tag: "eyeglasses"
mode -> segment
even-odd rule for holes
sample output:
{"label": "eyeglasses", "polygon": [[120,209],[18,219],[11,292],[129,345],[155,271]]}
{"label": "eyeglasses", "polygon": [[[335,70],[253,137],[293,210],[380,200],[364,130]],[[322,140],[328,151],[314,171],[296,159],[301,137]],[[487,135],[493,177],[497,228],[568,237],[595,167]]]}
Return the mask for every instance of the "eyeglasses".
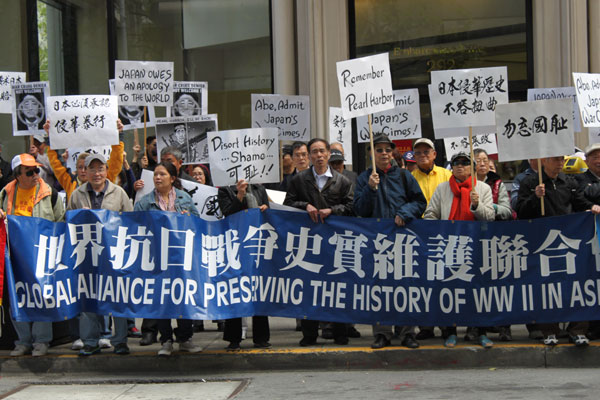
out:
{"label": "eyeglasses", "polygon": [[414,151],[414,156],[428,156],[431,152],[431,150],[427,149],[429,150],[419,151]]}
{"label": "eyeglasses", "polygon": [[391,148],[378,148],[374,150],[378,153],[384,153],[382,152],[388,153],[392,153],[393,149]]}
{"label": "eyeglasses", "polygon": [[470,166],[470,160],[464,159],[458,159],[452,162],[452,166]]}
{"label": "eyeglasses", "polygon": [[37,168],[35,168],[31,170],[26,171],[25,174],[27,177],[31,177],[35,174],[39,174],[40,173],[40,169],[36,167]]}
{"label": "eyeglasses", "polygon": [[105,172],[106,170],[105,166],[100,168],[96,169],[87,168],[87,170],[86,172],[92,175],[99,173],[100,174]]}

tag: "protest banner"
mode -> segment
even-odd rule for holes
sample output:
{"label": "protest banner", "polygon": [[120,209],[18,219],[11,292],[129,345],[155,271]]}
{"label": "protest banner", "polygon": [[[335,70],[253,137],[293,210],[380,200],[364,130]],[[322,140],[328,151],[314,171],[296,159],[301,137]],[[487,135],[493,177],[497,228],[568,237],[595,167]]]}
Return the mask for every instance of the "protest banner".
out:
{"label": "protest banner", "polygon": [[76,165],[77,160],[80,154],[84,153],[95,154],[102,154],[107,161],[110,157],[111,151],[111,146],[94,146],[92,147],[71,147],[67,148],[68,156],[66,163],[66,167],[70,169],[73,173],[77,170]]}
{"label": "protest banner", "polygon": [[173,107],[167,107],[167,116],[176,117],[180,116],[185,117],[189,116],[204,115],[208,114],[207,99],[207,82],[193,81],[175,81],[173,85]]}
{"label": "protest banner", "polygon": [[[381,132],[389,136],[391,140],[416,139],[422,137],[421,127],[420,106],[418,89],[406,89],[402,90],[393,90],[395,108],[385,111],[372,114],[372,126],[373,132],[377,133]],[[369,135],[368,118],[364,116],[357,117],[358,143],[364,143],[369,142]]]}
{"label": "protest banner", "polygon": [[204,164],[209,162],[208,153],[207,133],[218,130],[217,114],[204,115],[185,117],[174,117],[160,118],[156,120],[156,127],[157,149],[159,155],[163,148],[172,146],[176,147],[182,152],[184,165],[193,164]]}
{"label": "protest banner", "polygon": [[146,106],[150,105],[159,106],[171,106],[173,103],[173,62],[124,61],[117,60],[115,63],[115,92],[118,97],[119,105],[126,106]]}
{"label": "protest banner", "polygon": [[268,183],[279,182],[279,153],[278,128],[252,128],[249,129],[209,132],[208,137],[209,155],[212,178],[214,186],[221,186],[234,185],[238,180],[243,179],[250,183]]}
{"label": "protest banner", "polygon": [[119,144],[117,125],[117,96],[97,95],[78,95],[76,96],[52,96],[47,98],[47,112],[50,123],[49,135],[50,145],[53,149],[63,149],[71,147],[86,147]]}
{"label": "protest banner", "polygon": [[[124,130],[140,129],[144,128],[144,106],[126,106],[118,105],[118,112],[119,118],[124,127]],[[155,113],[154,106],[146,106],[146,127],[155,127]],[[110,79],[109,84],[110,94],[115,96],[114,79]]]}
{"label": "protest banner", "polygon": [[352,165],[352,129],[351,120],[346,120],[343,116],[341,108],[333,107],[329,107],[329,143],[331,144],[336,142],[341,143],[344,150],[344,164]]}
{"label": "protest banner", "polygon": [[542,100],[530,102],[522,102],[498,105],[496,112],[496,135],[498,143],[499,162],[566,155],[574,153],[574,140],[572,110],[572,99],[568,99]]}
{"label": "protest banner", "polygon": [[12,114],[12,90],[11,85],[25,83],[26,81],[26,72],[14,72],[0,71],[0,113],[7,114]]}
{"label": "protest banner", "polygon": [[527,101],[547,100],[565,98],[572,98],[573,102],[573,122],[574,132],[581,132],[580,110],[577,101],[576,91],[574,87],[559,87],[555,88],[538,88],[528,89],[527,94]]}
{"label": "protest banner", "polygon": [[275,94],[251,94],[251,117],[252,119],[251,126],[255,128],[260,128],[275,127],[279,129],[279,141],[298,141],[307,142],[311,139],[310,128],[310,104],[308,96],[291,96]]}
{"label": "protest banner", "polygon": [[[461,136],[463,137],[448,138],[444,138],[444,143],[446,154],[446,159],[450,160],[454,154],[461,152],[469,154],[470,150],[468,136]],[[477,135],[473,135],[473,148],[485,150],[487,154],[497,154],[498,152],[496,141],[496,136],[493,132],[489,134]]]}
{"label": "protest banner", "polygon": [[600,127],[600,74],[577,73],[573,72],[573,79],[577,97],[577,101],[584,127]]}
{"label": "protest banner", "polygon": [[43,128],[46,121],[46,99],[49,95],[49,82],[30,82],[28,83],[19,83],[11,85],[12,101],[12,116],[13,136],[26,136],[38,134],[45,135],[46,133]]}
{"label": "protest banner", "polygon": [[394,220],[329,216],[326,223],[313,223],[307,214],[249,208],[217,222],[161,211],[119,213],[106,210],[80,210],[68,211],[65,222],[55,223],[40,218],[8,216],[10,251],[6,268],[12,316],[17,320],[56,321],[72,318],[82,311],[124,317],[144,318],[224,319],[252,315],[265,315],[326,321],[389,325],[494,326],[514,324],[596,320],[600,309],[600,250],[592,213],[581,213],[523,221],[499,222],[413,220],[404,228],[395,226]]}
{"label": "protest banner", "polygon": [[494,114],[497,105],[508,103],[508,90],[507,71],[506,67],[485,68],[437,71],[431,71],[430,99],[432,120],[435,128],[447,128],[485,126],[495,126]]}

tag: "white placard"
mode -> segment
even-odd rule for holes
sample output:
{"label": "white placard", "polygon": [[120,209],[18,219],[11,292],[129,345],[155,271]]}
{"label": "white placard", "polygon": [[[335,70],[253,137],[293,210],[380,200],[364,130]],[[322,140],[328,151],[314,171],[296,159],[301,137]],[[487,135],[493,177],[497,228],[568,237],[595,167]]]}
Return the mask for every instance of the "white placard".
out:
{"label": "white placard", "polygon": [[81,153],[100,154],[104,156],[107,161],[110,157],[111,151],[111,146],[97,146],[95,147],[73,147],[67,149],[68,153],[68,157],[66,163],[66,167],[70,169],[74,173],[76,170],[76,163],[78,158]]}
{"label": "white placard", "polygon": [[51,149],[62,149],[72,147],[88,147],[118,144],[117,116],[118,112],[116,96],[98,95],[79,95],[75,96],[52,96],[47,98],[47,114],[50,121],[49,137]]}
{"label": "white placard", "polygon": [[337,107],[329,107],[329,140],[330,144],[336,142],[341,143],[344,150],[344,156],[345,160],[343,164],[352,165],[352,131],[351,120],[346,120],[343,116],[342,109]]}
{"label": "white placard", "polygon": [[8,114],[12,113],[12,90],[11,85],[15,84],[26,83],[26,72],[0,72],[0,113]]}
{"label": "white placard", "polygon": [[498,153],[500,162],[567,155],[574,153],[574,138],[572,114],[572,100],[568,99],[563,99],[513,103],[498,106],[496,113],[496,134],[498,141]]}
{"label": "white placard", "polygon": [[183,164],[204,164],[209,162],[207,138],[207,133],[218,130],[217,114],[204,115],[187,117],[176,117],[160,118],[156,120],[156,127],[157,149],[159,155],[164,147],[175,146],[182,152],[183,158]]}
{"label": "white placard", "polygon": [[279,182],[279,155],[278,128],[253,128],[249,129],[211,132],[208,133],[209,156],[213,183],[216,186],[234,185],[238,180],[243,179],[251,183],[268,183]]}
{"label": "white placard", "polygon": [[576,91],[574,87],[559,87],[557,88],[540,88],[528,89],[527,94],[527,101],[547,100],[565,98],[572,98],[573,102],[573,114],[574,132],[581,132],[581,124],[579,115],[580,115],[579,107],[577,102]]}
{"label": "white placard", "polygon": [[[468,154],[470,153],[469,139],[468,136],[464,137],[444,138],[444,143],[446,154],[446,159],[450,160],[454,154],[461,152]],[[476,135],[473,136],[473,148],[485,150],[487,154],[497,154],[498,152],[496,141],[496,135],[493,133],[490,134]]]}
{"label": "white placard", "polygon": [[11,85],[12,101],[12,114],[13,136],[25,136],[38,134],[45,135],[43,127],[46,121],[46,99],[49,95],[49,82],[31,82]]}
{"label": "white placard", "polygon": [[193,81],[175,81],[173,88],[173,107],[167,107],[167,116],[175,117],[184,116],[207,115],[207,89],[208,85],[207,82]]}
{"label": "white placard", "polygon": [[588,129],[589,141],[589,143],[590,145],[594,143],[600,143],[600,128],[596,128],[592,127]]}
{"label": "white placard", "polygon": [[267,194],[270,200],[275,203],[280,204],[282,205],[284,201],[286,196],[286,192],[275,190],[270,189],[266,189]]}
{"label": "white placard", "polygon": [[[200,215],[200,217],[206,220],[215,220],[222,219],[223,216],[219,206],[218,197],[218,188],[186,180],[180,179],[184,191],[190,195]],[[153,176],[153,172],[145,169],[142,171],[140,179],[144,181],[144,187],[137,192],[135,199],[135,204],[145,195],[153,191],[154,189]]]}
{"label": "white placard", "polygon": [[311,139],[310,130],[310,105],[308,96],[292,96],[273,94],[251,94],[252,120],[251,127],[258,128],[275,127],[279,129],[279,140],[284,141],[298,141],[307,142]]}
{"label": "white placard", "polygon": [[[118,110],[119,118],[124,126],[123,129],[125,130],[140,129],[144,128],[144,106],[125,106],[119,105]],[[146,106],[146,127],[155,127],[155,113],[154,106]],[[115,95],[114,79],[110,79],[109,84],[110,94]]]}
{"label": "white placard", "polygon": [[497,104],[508,104],[508,84],[506,67],[485,68],[457,70],[431,71],[430,97],[432,120],[435,128],[448,128],[476,126],[488,126],[495,125],[495,118],[494,114]]}
{"label": "white placard", "polygon": [[577,97],[581,118],[585,127],[600,127],[600,74],[577,73],[573,73],[573,79]]}
{"label": "white placard", "polygon": [[122,61],[115,61],[115,91],[119,98],[119,105],[128,106],[144,106],[148,105],[163,106],[171,106],[173,103],[173,62]]}
{"label": "white placard", "polygon": [[[373,114],[372,119],[372,129],[375,134],[381,132],[389,136],[391,140],[395,140],[416,139],[422,137],[419,96],[418,89],[393,90],[395,107],[390,110]],[[368,117],[364,116],[357,118],[358,142],[363,143],[370,142],[369,136]]]}
{"label": "white placard", "polygon": [[341,103],[344,117],[348,119],[383,111],[394,108],[394,102],[389,60],[389,53],[383,53],[377,55],[337,62],[336,67],[339,85]]}

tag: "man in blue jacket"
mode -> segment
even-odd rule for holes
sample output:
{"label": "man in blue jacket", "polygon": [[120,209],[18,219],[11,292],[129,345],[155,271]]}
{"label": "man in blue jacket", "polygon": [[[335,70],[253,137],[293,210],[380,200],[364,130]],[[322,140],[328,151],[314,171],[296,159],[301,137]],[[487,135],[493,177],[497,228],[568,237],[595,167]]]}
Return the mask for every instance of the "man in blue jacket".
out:
{"label": "man in blue jacket", "polygon": [[[354,197],[354,209],[356,214],[362,217],[381,218],[393,218],[396,225],[402,227],[414,219],[419,218],[423,213],[427,205],[426,200],[415,178],[406,170],[391,164],[393,150],[395,146],[386,134],[378,134],[373,138],[376,172],[369,169],[360,174],[357,180]],[[390,345],[393,333],[391,326],[383,326],[377,325],[372,327],[375,339],[371,348],[381,348]],[[415,338],[415,327],[404,326],[401,332],[403,346],[416,349],[419,345]]]}

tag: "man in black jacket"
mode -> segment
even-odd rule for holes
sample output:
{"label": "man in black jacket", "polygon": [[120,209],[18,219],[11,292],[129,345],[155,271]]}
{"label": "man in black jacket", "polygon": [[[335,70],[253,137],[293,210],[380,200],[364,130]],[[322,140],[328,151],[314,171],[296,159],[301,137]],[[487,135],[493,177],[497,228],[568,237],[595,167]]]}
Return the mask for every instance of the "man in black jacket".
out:
{"label": "man in black jacket", "polygon": [[[330,149],[328,142],[324,139],[316,138],[308,142],[309,156],[313,166],[293,176],[290,182],[284,204],[290,206],[307,211],[312,221],[316,223],[323,222],[332,214],[349,216],[353,214],[353,195],[351,182],[345,177],[329,167]],[[301,324],[303,335],[300,345],[305,346],[315,345],[318,334],[318,321],[308,320],[302,320]],[[343,345],[348,343],[346,325],[342,323],[333,323],[333,337],[335,343]]]}

